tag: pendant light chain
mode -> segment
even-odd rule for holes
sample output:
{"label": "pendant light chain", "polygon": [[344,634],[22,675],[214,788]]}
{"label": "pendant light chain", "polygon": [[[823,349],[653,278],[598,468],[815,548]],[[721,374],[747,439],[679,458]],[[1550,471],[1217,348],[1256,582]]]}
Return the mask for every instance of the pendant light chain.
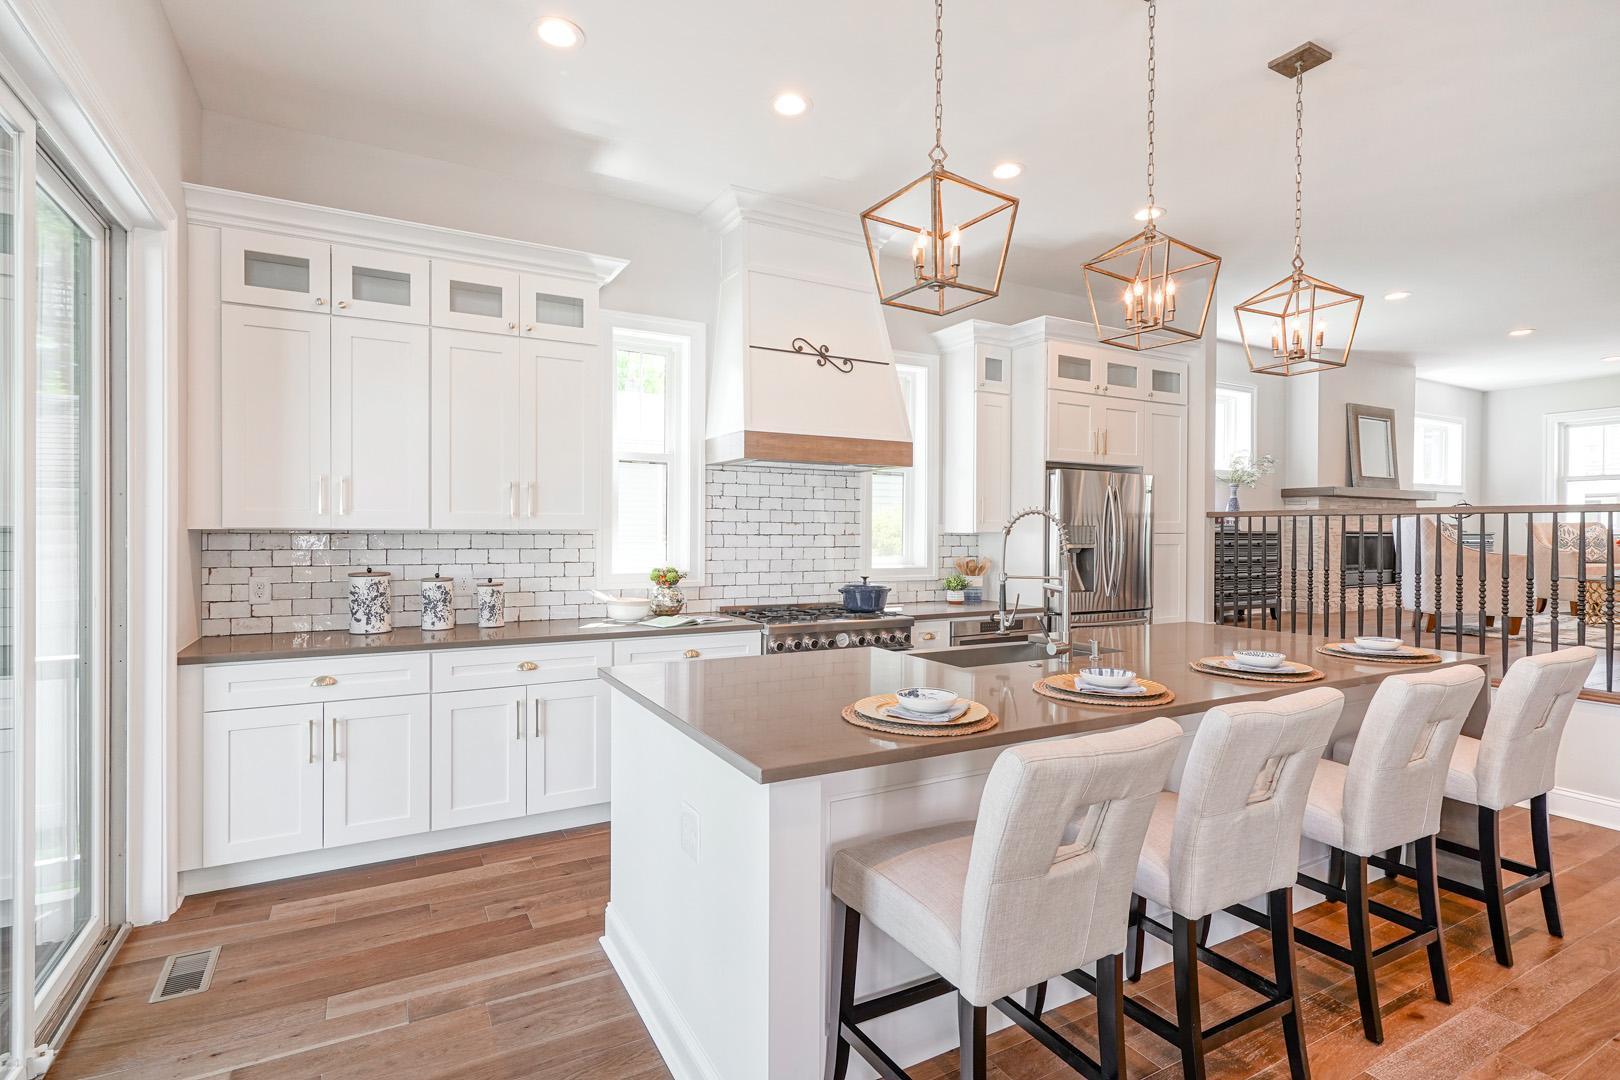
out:
{"label": "pendant light chain", "polygon": [[1303,116],[1303,65],[1296,66],[1296,105],[1295,164],[1294,250],[1292,263],[1295,281],[1299,279],[1303,272],[1302,245],[1302,183],[1303,179],[1302,160]]}
{"label": "pendant light chain", "polygon": [[935,32],[936,56],[934,72],[935,90],[934,120],[935,124],[935,142],[929,156],[936,169],[942,167],[948,155],[942,145],[943,109],[942,87],[943,83],[943,43],[942,20],[943,0],[935,0]]}
{"label": "pendant light chain", "polygon": [[1147,232],[1155,231],[1154,221],[1155,153],[1155,133],[1156,121],[1155,110],[1156,88],[1156,0],[1149,0],[1148,7],[1147,132]]}

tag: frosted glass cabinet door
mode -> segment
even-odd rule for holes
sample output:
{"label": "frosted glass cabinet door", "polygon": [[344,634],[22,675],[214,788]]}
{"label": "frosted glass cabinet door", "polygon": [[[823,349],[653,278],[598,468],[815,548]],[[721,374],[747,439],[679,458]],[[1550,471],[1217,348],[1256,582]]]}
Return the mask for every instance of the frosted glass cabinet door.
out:
{"label": "frosted glass cabinet door", "polygon": [[339,245],[332,248],[333,314],[424,325],[429,322],[429,260],[424,257]]}
{"label": "frosted glass cabinet door", "polygon": [[522,453],[525,471],[520,498],[521,528],[590,530],[598,525],[598,498],[607,451],[605,440],[608,425],[602,411],[604,374],[599,347],[524,341],[521,346],[520,387]]}
{"label": "frosted glass cabinet door", "polygon": [[209,867],[312,850],[322,847],[323,825],[322,705],[310,704],[203,713],[203,863]]}
{"label": "frosted glass cabinet door", "polygon": [[330,312],[331,248],[325,242],[224,227],[221,231],[221,299],[225,301],[304,311]]}
{"label": "frosted glass cabinet door", "polygon": [[332,320],[332,486],[333,526],[343,529],[427,529],[430,521],[430,411],[431,373],[428,327],[348,318]]}
{"label": "frosted glass cabinet door", "polygon": [[521,529],[522,498],[529,475],[521,455],[525,437],[520,430],[518,338],[438,329],[432,330],[432,527],[436,529]]}
{"label": "frosted glass cabinet door", "polygon": [[519,275],[515,272],[477,265],[434,260],[432,266],[432,288],[431,321],[435,327],[513,335],[518,333]]}
{"label": "frosted glass cabinet door", "polygon": [[533,687],[528,691],[527,812],[533,814],[608,802],[609,795],[608,690],[598,679]]}
{"label": "frosted glass cabinet door", "polygon": [[594,284],[526,273],[520,278],[520,331],[523,337],[590,344],[599,342],[598,310],[598,290]]}

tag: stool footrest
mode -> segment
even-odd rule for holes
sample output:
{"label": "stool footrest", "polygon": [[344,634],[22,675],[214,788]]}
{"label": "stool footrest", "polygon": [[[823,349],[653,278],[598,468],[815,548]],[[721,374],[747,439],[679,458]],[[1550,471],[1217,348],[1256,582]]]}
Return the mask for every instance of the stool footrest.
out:
{"label": "stool footrest", "polygon": [[895,989],[857,1001],[848,1008],[848,1019],[855,1023],[862,1023],[937,997],[954,992],[954,987],[941,976],[923,978]]}
{"label": "stool footrest", "polygon": [[1009,996],[994,1001],[994,1006],[1044,1047],[1072,1069],[1090,1080],[1103,1080],[1102,1067],[1043,1021],[1035,1016]]}

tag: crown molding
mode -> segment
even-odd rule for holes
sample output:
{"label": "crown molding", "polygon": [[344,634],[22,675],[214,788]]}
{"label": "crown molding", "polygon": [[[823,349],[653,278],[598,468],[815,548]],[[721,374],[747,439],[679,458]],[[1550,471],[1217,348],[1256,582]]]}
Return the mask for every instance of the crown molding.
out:
{"label": "crown molding", "polygon": [[864,247],[865,243],[857,215],[741,187],[733,187],[714,200],[699,214],[706,228],[723,235],[732,231],[742,224],[757,224]]}

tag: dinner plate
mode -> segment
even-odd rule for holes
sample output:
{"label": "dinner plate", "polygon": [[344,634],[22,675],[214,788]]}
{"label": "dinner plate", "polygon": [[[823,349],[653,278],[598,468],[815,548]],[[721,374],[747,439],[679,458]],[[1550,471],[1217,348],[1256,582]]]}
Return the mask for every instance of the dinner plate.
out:
{"label": "dinner plate", "polygon": [[948,724],[962,717],[971,707],[972,703],[966,700],[960,700],[945,712],[927,713],[915,712],[900,705],[889,706],[879,710],[884,714],[878,718],[897,720],[909,723],[932,724]]}
{"label": "dinner plate", "polygon": [[1128,697],[1150,696],[1153,692],[1139,681],[1132,687],[1121,689],[1111,689],[1096,687],[1088,684],[1077,674],[1070,673],[1054,676],[1048,684],[1061,693],[1092,695],[1102,697]]}
{"label": "dinner plate", "polygon": [[1396,649],[1368,649],[1350,642],[1345,642],[1332,647],[1338,650],[1360,656],[1375,657],[1399,657],[1416,655],[1418,651],[1404,644]]}
{"label": "dinner plate", "polygon": [[1216,660],[1217,666],[1242,673],[1271,675],[1285,677],[1306,675],[1311,673],[1313,669],[1308,665],[1286,660],[1276,666],[1264,667],[1244,664],[1231,657],[1221,657]]}

